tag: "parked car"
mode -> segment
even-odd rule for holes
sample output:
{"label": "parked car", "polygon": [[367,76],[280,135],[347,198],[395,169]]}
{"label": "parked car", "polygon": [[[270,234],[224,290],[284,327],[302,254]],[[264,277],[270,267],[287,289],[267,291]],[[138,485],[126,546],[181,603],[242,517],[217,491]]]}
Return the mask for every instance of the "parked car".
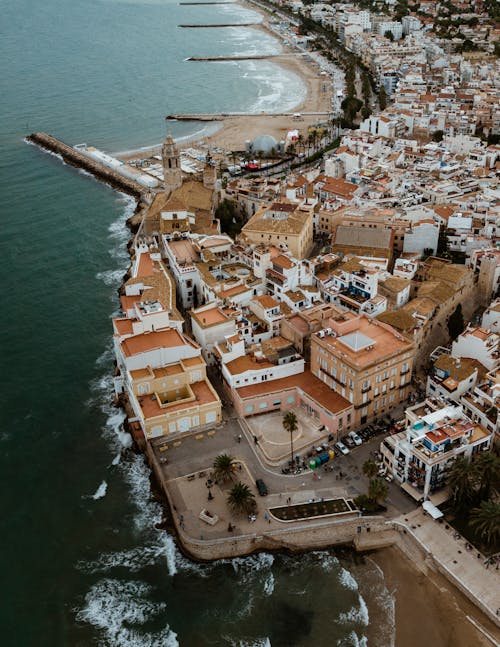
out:
{"label": "parked car", "polygon": [[267,496],[268,494],[268,489],[265,483],[262,479],[257,479],[256,482],[256,486],[260,496]]}
{"label": "parked car", "polygon": [[345,445],[350,448],[353,448],[354,446],[354,441],[347,435],[343,437],[342,436],[341,442]]}
{"label": "parked car", "polygon": [[362,444],[362,440],[358,435],[356,432],[352,431],[350,433],[349,431],[348,437],[353,441],[354,445],[358,446]]}
{"label": "parked car", "polygon": [[350,453],[350,451],[342,442],[338,441],[339,442],[335,443],[335,447],[341,454],[346,455]]}

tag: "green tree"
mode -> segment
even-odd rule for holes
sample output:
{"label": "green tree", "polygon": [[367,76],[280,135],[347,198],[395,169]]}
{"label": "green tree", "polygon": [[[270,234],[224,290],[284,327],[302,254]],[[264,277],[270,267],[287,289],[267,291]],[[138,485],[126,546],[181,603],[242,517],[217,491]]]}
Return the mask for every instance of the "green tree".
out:
{"label": "green tree", "polygon": [[456,307],[454,311],[450,316],[447,325],[449,334],[451,339],[456,339],[463,331],[465,327],[461,304],[459,303]]}
{"label": "green tree", "polygon": [[240,482],[238,482],[232,488],[227,498],[227,502],[230,509],[233,513],[244,513],[249,514],[255,511],[256,505],[255,496],[247,485]]}
{"label": "green tree", "polygon": [[495,495],[499,493],[500,481],[500,459],[493,451],[486,451],[478,454],[474,461],[474,466],[478,475],[479,487],[478,495],[480,500],[485,500],[490,498],[492,494]]}
{"label": "green tree", "polygon": [[498,547],[500,540],[500,503],[491,501],[483,501],[480,506],[473,509],[471,513],[470,525],[480,534],[481,540],[488,545]]}
{"label": "green tree", "polygon": [[298,422],[297,417],[295,413],[290,411],[284,415],[283,419],[282,424],[285,430],[290,433],[291,457],[291,461],[294,462],[293,439],[293,434],[298,428]]}
{"label": "green tree", "polygon": [[470,460],[464,457],[459,457],[454,462],[448,476],[448,485],[451,492],[454,505],[462,510],[469,506],[474,500],[476,496],[477,472],[474,466]]}
{"label": "green tree", "polygon": [[444,134],[443,130],[437,130],[433,132],[431,137],[433,142],[441,142],[443,139]]}
{"label": "green tree", "polygon": [[378,473],[378,466],[376,462],[372,459],[368,459],[363,463],[362,468],[363,474],[369,479],[374,478]]}
{"label": "green tree", "polygon": [[234,473],[236,469],[236,460],[231,456],[227,454],[219,454],[215,459],[213,465],[213,477],[217,480],[224,482],[232,480]]}
{"label": "green tree", "polygon": [[394,36],[392,31],[390,30],[386,30],[384,33],[384,37],[391,41],[392,43],[394,40]]}
{"label": "green tree", "polygon": [[385,89],[384,86],[381,86],[379,92],[379,97],[378,95],[380,109],[383,110],[386,108],[387,104],[387,94]]}
{"label": "green tree", "polygon": [[380,500],[384,500],[387,496],[388,492],[388,485],[382,478],[376,478],[371,480],[369,485],[368,492],[368,497],[377,504]]}
{"label": "green tree", "polygon": [[352,97],[348,96],[342,101],[341,105],[346,121],[352,124],[358,112],[363,105],[362,101],[356,97]]}

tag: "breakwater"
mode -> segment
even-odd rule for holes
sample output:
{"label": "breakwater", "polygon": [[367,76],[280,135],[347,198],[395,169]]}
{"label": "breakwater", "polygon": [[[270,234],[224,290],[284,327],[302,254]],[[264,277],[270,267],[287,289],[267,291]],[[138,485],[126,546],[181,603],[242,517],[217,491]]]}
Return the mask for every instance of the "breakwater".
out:
{"label": "breakwater", "polygon": [[65,162],[77,168],[83,169],[114,188],[124,192],[136,198],[140,198],[147,190],[138,183],[131,179],[121,175],[114,170],[88,157],[76,149],[53,136],[42,132],[36,132],[26,137],[26,140],[44,149],[61,156]]}
{"label": "breakwater", "polygon": [[249,117],[253,118],[258,117],[266,118],[279,117],[288,117],[292,119],[298,119],[301,117],[328,117],[331,113],[324,111],[309,111],[300,113],[286,112],[264,112],[258,113],[242,112],[220,113],[188,113],[170,114],[165,117],[166,120],[187,121],[220,121],[225,118],[240,117]]}
{"label": "breakwater", "polygon": [[274,58],[280,54],[269,54],[267,55],[263,55],[223,56],[194,57],[188,57],[185,61],[196,62],[212,62],[235,61],[260,60],[264,60]]}
{"label": "breakwater", "polygon": [[230,23],[208,24],[179,24],[178,27],[181,28],[215,28],[238,27],[250,27],[262,24],[258,22],[251,22],[249,23]]}

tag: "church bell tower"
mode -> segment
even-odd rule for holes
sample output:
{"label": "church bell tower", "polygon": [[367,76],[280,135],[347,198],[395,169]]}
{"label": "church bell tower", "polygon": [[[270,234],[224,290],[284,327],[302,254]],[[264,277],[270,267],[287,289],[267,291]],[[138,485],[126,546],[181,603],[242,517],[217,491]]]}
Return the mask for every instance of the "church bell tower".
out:
{"label": "church bell tower", "polygon": [[168,134],[162,147],[162,159],[165,191],[168,195],[178,188],[182,185],[182,174],[180,160],[180,155],[175,143],[170,134]]}

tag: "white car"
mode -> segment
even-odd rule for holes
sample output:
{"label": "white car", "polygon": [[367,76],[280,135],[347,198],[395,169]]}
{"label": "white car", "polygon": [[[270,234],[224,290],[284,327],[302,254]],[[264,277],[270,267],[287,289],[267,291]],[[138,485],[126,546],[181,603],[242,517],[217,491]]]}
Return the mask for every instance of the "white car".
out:
{"label": "white car", "polygon": [[350,453],[350,450],[341,442],[339,441],[335,443],[335,447],[341,454],[346,455]]}
{"label": "white car", "polygon": [[348,435],[357,447],[358,446],[362,444],[362,441],[360,437],[354,432],[350,432]]}

